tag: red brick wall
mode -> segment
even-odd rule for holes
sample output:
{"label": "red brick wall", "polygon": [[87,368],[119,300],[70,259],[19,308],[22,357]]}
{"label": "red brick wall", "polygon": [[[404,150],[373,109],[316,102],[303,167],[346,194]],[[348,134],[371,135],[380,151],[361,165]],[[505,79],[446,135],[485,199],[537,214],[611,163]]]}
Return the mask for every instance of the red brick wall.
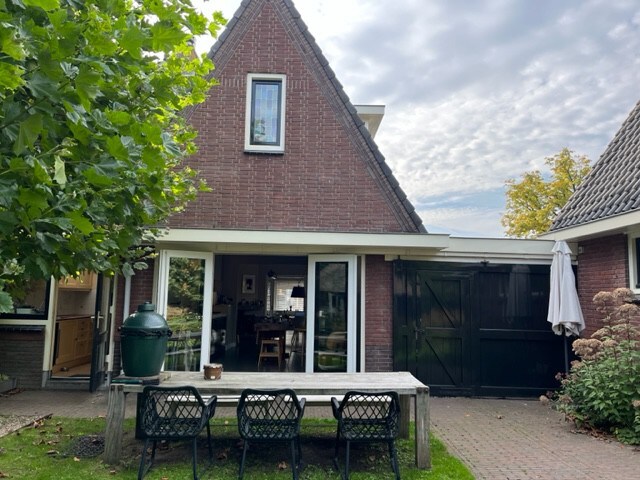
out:
{"label": "red brick wall", "polygon": [[578,289],[583,313],[587,327],[582,336],[588,336],[600,327],[600,316],[594,307],[592,300],[595,294],[601,291],[610,291],[619,287],[629,288],[629,282],[627,243],[627,236],[621,234],[580,242],[579,246],[580,250],[578,257]]}
{"label": "red brick wall", "polygon": [[[398,232],[404,229],[387,202],[389,191],[372,172],[373,168],[356,149],[343,124],[346,120],[328,101],[326,85],[319,85],[305,63],[303,55],[310,56],[310,52],[300,52],[291,38],[291,25],[281,21],[275,9],[284,7],[267,2],[253,21],[250,12],[242,19],[251,21],[246,32],[238,43],[231,36],[224,45],[215,75],[221,84],[213,88],[207,101],[195,109],[189,120],[199,132],[199,152],[187,161],[214,190],[209,193],[202,193],[182,213],[171,220],[171,227],[192,228],[319,231]],[[287,74],[285,155],[244,153],[246,82],[247,73],[281,73]],[[235,28],[246,28],[241,24]]]}
{"label": "red brick wall", "polygon": [[42,365],[44,346],[44,331],[27,332],[19,331],[19,327],[14,330],[7,326],[0,331],[0,372],[9,376],[17,379],[17,386],[21,388],[34,389],[40,389],[42,384]]}
{"label": "red brick wall", "polygon": [[393,302],[392,293],[393,266],[391,262],[385,262],[383,256],[366,256],[366,298],[364,302],[366,318],[365,341],[365,363],[366,371],[393,371],[393,337],[392,330],[393,326],[392,315]]}

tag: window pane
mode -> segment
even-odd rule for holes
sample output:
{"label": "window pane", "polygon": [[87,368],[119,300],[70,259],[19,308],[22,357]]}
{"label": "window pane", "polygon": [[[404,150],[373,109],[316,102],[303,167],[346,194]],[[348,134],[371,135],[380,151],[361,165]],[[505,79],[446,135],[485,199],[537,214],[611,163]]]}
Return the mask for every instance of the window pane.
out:
{"label": "window pane", "polygon": [[205,260],[194,258],[174,257],[170,259],[169,268],[168,302],[166,319],[173,333],[168,343],[164,370],[198,371],[200,367],[200,355],[201,347]]}
{"label": "window pane", "polygon": [[256,145],[280,145],[280,140],[281,91],[282,83],[278,81],[254,80],[252,87],[252,93],[250,143]]}
{"label": "window pane", "polygon": [[16,287],[11,290],[13,302],[13,310],[9,313],[0,315],[5,318],[13,318],[17,316],[30,316],[27,318],[39,319],[43,319],[47,317],[48,311],[48,304],[50,283],[43,280],[35,280],[23,279],[18,282]]}
{"label": "window pane", "polygon": [[294,279],[278,278],[273,283],[273,293],[267,291],[267,295],[273,295],[273,307],[274,311],[304,311],[304,298],[291,298],[291,294],[294,287],[299,286],[304,287],[304,281],[300,279]]}
{"label": "window pane", "polygon": [[347,292],[348,264],[344,262],[316,262],[315,320],[315,332],[314,371],[334,371],[347,372]]}

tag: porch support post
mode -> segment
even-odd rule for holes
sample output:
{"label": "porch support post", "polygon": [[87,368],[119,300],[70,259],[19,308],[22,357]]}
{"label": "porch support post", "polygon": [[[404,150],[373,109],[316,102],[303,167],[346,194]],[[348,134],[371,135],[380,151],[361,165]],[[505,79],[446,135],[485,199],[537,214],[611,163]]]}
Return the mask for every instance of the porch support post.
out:
{"label": "porch support post", "polygon": [[416,389],[415,406],[415,430],[416,452],[416,467],[423,469],[431,469],[431,461],[429,439],[430,418],[429,409],[429,387],[419,387]]}
{"label": "porch support post", "polygon": [[410,417],[411,397],[410,395],[400,395],[400,412],[399,437],[402,438],[409,438]]}
{"label": "porch support post", "polygon": [[104,461],[108,464],[117,464],[121,458],[123,432],[122,430],[126,404],[125,399],[125,395],[122,384],[111,384],[109,388],[108,408],[107,411],[105,433],[105,446]]}

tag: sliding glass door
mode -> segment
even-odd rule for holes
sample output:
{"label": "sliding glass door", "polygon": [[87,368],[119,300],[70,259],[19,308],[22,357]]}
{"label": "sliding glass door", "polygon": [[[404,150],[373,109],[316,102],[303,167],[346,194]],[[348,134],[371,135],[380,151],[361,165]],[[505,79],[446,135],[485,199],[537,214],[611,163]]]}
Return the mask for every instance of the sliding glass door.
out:
{"label": "sliding glass door", "polygon": [[357,325],[356,323],[357,298],[356,277],[356,255],[315,255],[309,257],[308,265],[307,334],[308,342],[306,358],[306,372],[356,372]]}
{"label": "sliding glass door", "polygon": [[213,279],[213,254],[205,252],[165,251],[160,252],[159,267],[157,311],[165,317],[173,334],[169,340],[164,365],[164,370],[195,371],[202,370],[204,364],[209,363],[210,357]]}

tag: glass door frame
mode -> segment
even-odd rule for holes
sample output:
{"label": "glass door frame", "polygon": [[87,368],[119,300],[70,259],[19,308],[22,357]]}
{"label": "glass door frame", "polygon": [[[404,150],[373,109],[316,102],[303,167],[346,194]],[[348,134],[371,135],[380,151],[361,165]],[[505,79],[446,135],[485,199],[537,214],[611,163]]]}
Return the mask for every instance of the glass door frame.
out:
{"label": "glass door frame", "polygon": [[171,258],[182,258],[199,259],[205,261],[203,296],[202,326],[201,339],[200,366],[200,371],[203,371],[204,365],[209,363],[212,321],[213,299],[214,265],[214,252],[171,250],[160,250],[158,258],[158,277],[156,303],[156,312],[166,318],[167,312],[169,270]]}
{"label": "glass door frame", "polygon": [[357,288],[357,254],[325,254],[321,255],[308,255],[307,283],[306,326],[306,351],[305,372],[314,372],[315,336],[315,320],[316,263],[347,263],[347,372],[352,373],[356,372],[357,362],[357,342],[358,338],[357,321],[357,310],[358,295]]}

